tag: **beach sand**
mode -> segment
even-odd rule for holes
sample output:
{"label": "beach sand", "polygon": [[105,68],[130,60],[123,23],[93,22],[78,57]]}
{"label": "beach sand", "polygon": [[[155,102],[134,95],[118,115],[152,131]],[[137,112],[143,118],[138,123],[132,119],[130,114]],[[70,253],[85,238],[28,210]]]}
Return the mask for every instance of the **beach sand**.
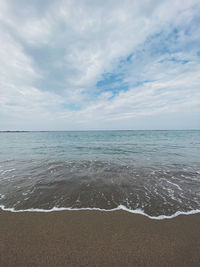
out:
{"label": "beach sand", "polygon": [[162,220],[153,220],[141,215],[132,214],[124,211],[105,212],[95,211],[63,211],[47,213],[31,212],[16,213],[0,211],[0,266],[89,266],[200,266],[200,214],[186,216],[182,215],[172,219]]}

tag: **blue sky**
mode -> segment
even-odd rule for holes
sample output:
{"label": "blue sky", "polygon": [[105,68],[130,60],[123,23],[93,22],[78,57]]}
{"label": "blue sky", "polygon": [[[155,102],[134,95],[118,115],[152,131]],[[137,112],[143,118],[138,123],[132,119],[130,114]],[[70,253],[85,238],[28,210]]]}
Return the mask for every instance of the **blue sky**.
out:
{"label": "blue sky", "polygon": [[74,1],[66,0],[32,0],[28,1],[2,0],[0,6],[0,130],[66,130],[129,129],[200,129],[200,0],[170,0],[166,1],[150,0],[137,1],[131,0],[120,1],[116,0],[99,1],[95,0]]}

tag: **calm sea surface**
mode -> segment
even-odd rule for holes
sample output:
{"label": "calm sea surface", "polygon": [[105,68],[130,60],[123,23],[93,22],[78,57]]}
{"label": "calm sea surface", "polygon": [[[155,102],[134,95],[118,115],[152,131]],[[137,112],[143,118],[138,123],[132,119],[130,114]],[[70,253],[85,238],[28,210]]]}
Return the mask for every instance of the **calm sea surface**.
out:
{"label": "calm sea surface", "polygon": [[90,131],[88,132],[35,132],[13,133],[0,133],[0,206],[6,208],[12,208],[16,210],[39,209],[49,210],[53,208],[97,208],[109,210],[116,208],[122,205],[130,210],[140,210],[149,216],[172,215],[178,211],[183,212],[200,209],[200,131]]}

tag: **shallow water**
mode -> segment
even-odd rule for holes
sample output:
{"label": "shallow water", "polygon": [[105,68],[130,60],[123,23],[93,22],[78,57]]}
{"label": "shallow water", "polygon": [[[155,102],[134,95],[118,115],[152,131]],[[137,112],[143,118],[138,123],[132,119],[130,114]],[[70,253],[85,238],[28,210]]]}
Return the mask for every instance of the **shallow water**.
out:
{"label": "shallow water", "polygon": [[57,208],[96,208],[110,210],[122,207],[131,211],[139,210],[150,216],[156,216],[163,215],[170,216],[178,212],[189,212],[200,209],[200,131],[91,131],[87,132],[35,132],[13,133],[0,133],[0,205],[5,208],[12,208],[16,210],[38,209],[49,210]]}

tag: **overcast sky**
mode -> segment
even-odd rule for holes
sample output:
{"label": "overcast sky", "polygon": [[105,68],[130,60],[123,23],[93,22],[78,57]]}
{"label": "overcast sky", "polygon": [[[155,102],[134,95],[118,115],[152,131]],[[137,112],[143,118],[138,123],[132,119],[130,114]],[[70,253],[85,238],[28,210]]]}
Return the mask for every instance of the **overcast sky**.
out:
{"label": "overcast sky", "polygon": [[0,0],[0,130],[69,130],[122,129],[200,129],[200,0],[140,0],[81,0],[77,1],[63,0]]}

